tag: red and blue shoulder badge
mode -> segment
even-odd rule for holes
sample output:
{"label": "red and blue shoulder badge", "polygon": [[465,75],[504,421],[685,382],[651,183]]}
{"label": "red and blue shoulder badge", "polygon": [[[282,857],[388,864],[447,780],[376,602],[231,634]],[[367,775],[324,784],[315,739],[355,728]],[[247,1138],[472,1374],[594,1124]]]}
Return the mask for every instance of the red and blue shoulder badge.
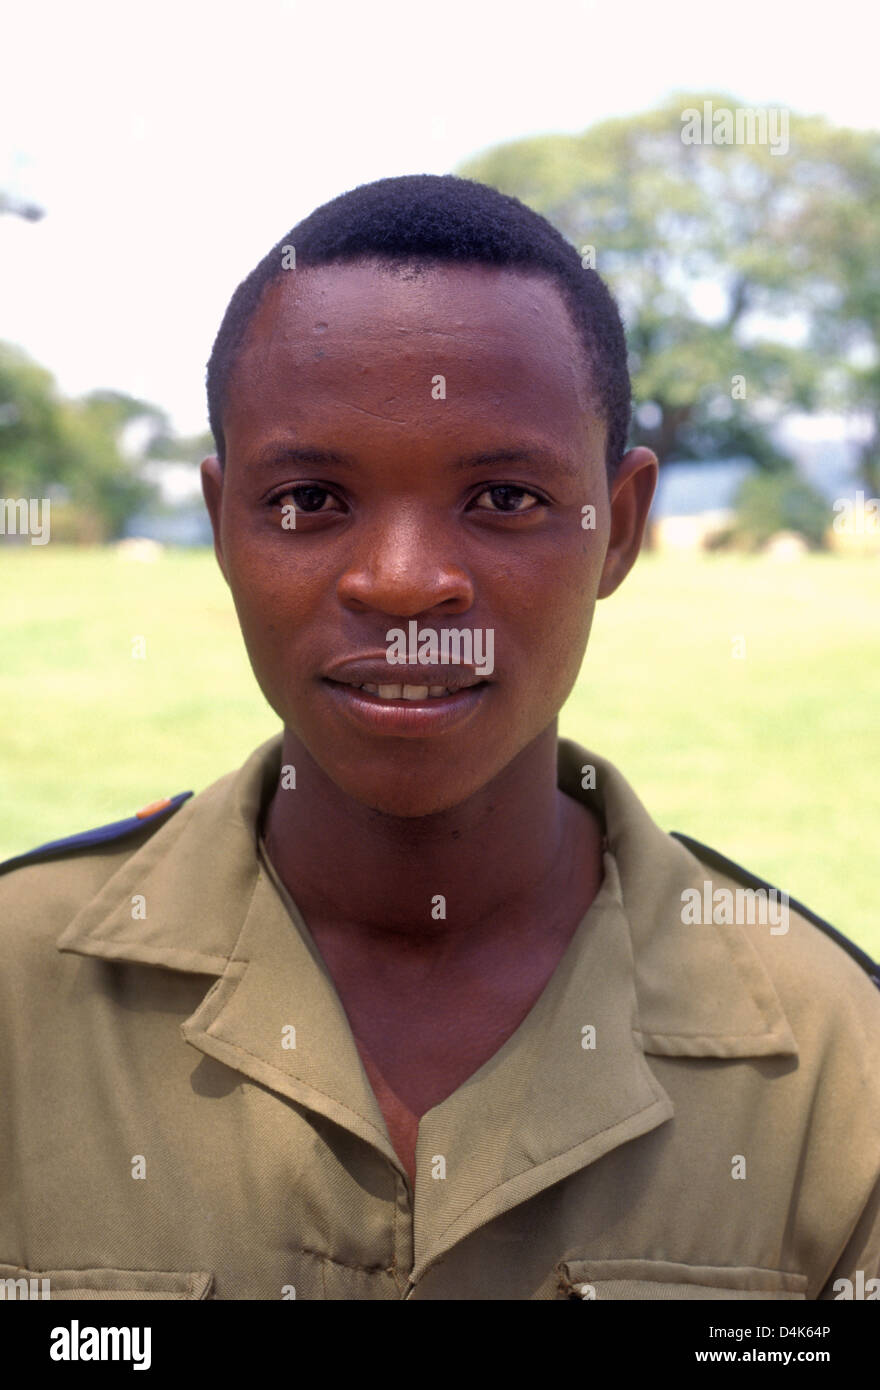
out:
{"label": "red and blue shoulder badge", "polygon": [[194,792],[186,791],[172,797],[167,797],[150,803],[130,817],[60,839],[48,842],[0,863],[0,875],[19,867],[132,837],[143,831],[146,826],[157,827],[170,817]]}

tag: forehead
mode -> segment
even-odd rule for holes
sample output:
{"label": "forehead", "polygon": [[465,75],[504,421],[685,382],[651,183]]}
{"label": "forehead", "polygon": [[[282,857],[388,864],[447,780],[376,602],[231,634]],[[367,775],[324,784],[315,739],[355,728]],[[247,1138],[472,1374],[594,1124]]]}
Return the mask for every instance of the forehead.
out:
{"label": "forehead", "polygon": [[288,270],[267,288],[247,328],[227,385],[224,426],[250,434],[296,424],[330,406],[348,402],[358,409],[394,415],[415,425],[422,415],[437,426],[437,396],[431,385],[441,375],[448,414],[477,416],[569,434],[597,425],[596,412],[584,351],[562,295],[549,277],[503,267],[409,264],[399,266],[367,261]]}

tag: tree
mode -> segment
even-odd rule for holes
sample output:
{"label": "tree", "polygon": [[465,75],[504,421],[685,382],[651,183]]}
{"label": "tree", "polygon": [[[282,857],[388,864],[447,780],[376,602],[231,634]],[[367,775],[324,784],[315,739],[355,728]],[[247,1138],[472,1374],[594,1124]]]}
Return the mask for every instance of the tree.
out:
{"label": "tree", "polygon": [[0,341],[0,497],[52,497],[87,518],[88,525],[79,530],[91,539],[112,539],[121,535],[127,518],[155,496],[155,489],[139,476],[141,458],[128,455],[121,444],[125,428],[135,420],[145,421],[152,433],[168,428],[164,413],[148,403],[117,392],[96,391],[77,401],[61,398],[51,374],[36,364],[20,349]]}
{"label": "tree", "polygon": [[775,472],[758,471],[747,476],[740,486],[735,500],[736,517],[724,539],[750,549],[759,549],[779,531],[792,531],[804,537],[814,549],[824,548],[829,521],[827,500],[803,478],[791,471]]}
{"label": "tree", "polygon": [[145,451],[145,456],[152,459],[199,463],[207,456],[214,454],[216,446],[210,431],[206,431],[190,436],[180,436],[167,428],[162,432],[157,433],[149,443]]}
{"label": "tree", "polygon": [[880,495],[880,238],[880,133],[833,129],[824,121],[814,120],[805,128],[810,133],[800,156],[801,176],[806,192],[796,231],[799,245],[804,249],[811,286],[811,349],[826,366],[829,404],[859,414],[869,427],[859,458],[861,480],[874,495]]}
{"label": "tree", "polygon": [[[746,454],[767,470],[785,469],[791,462],[771,439],[771,426],[790,408],[810,409],[827,402],[834,359],[806,342],[817,311],[818,263],[834,261],[841,224],[848,229],[851,267],[838,266],[826,278],[841,289],[835,303],[826,292],[827,322],[841,332],[844,320],[863,330],[870,309],[872,334],[880,327],[880,296],[873,239],[855,237],[857,202],[870,198],[876,211],[879,184],[873,138],[847,133],[853,161],[849,179],[837,178],[824,227],[819,218],[829,181],[815,182],[814,163],[833,158],[833,132],[825,122],[791,115],[789,152],[769,143],[689,144],[682,140],[687,110],[742,110],[745,104],[726,94],[680,94],[652,112],[604,121],[579,135],[544,136],[505,144],[465,163],[458,172],[513,194],[545,214],[600,272],[616,294],[627,326],[635,399],[640,403],[639,440],[654,448],[662,462]],[[863,394],[880,403],[876,373],[859,379]],[[790,342],[792,326],[803,341]]]}
{"label": "tree", "polygon": [[0,342],[0,496],[40,495],[52,481],[64,484],[70,471],[71,457],[66,445],[61,403],[51,374],[31,360],[24,352],[10,344]]}

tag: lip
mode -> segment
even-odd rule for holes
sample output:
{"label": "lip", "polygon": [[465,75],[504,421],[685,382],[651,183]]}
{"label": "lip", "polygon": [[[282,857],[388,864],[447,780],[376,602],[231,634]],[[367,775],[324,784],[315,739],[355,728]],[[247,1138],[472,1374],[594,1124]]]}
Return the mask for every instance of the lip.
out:
{"label": "lip", "polygon": [[321,673],[323,679],[353,687],[366,684],[383,685],[388,684],[442,686],[455,691],[474,686],[489,680],[472,667],[461,665],[424,665],[400,664],[388,662],[384,653],[349,659],[335,664]]}
{"label": "lip", "polygon": [[[474,716],[489,690],[489,684],[478,677],[479,684],[463,687],[446,696],[421,700],[386,700],[330,677],[323,677],[321,683],[340,713],[351,722],[364,731],[402,737],[416,738],[437,735],[459,728]],[[401,672],[393,683],[388,678],[389,667],[384,663],[384,676],[381,681],[367,675],[363,679],[369,684],[390,683],[453,685],[452,679],[427,680],[427,674],[437,668],[422,668],[418,678],[404,680],[404,673],[413,670],[407,667],[395,668]]]}

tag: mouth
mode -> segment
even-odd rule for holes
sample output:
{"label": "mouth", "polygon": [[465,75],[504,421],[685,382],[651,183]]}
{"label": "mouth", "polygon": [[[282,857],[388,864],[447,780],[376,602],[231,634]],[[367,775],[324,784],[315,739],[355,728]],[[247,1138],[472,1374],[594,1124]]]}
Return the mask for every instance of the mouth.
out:
{"label": "mouth", "polygon": [[479,679],[455,686],[366,682],[362,684],[325,677],[321,681],[331,697],[337,710],[349,722],[366,732],[416,738],[442,733],[458,728],[472,717],[487,696],[491,682]]}
{"label": "mouth", "polygon": [[476,681],[472,684],[455,686],[403,684],[392,683],[379,685],[370,683],[356,684],[352,682],[330,680],[332,684],[342,685],[351,690],[359,690],[382,701],[398,701],[419,702],[439,700],[459,694],[463,690],[472,690],[488,683],[484,681]]}

